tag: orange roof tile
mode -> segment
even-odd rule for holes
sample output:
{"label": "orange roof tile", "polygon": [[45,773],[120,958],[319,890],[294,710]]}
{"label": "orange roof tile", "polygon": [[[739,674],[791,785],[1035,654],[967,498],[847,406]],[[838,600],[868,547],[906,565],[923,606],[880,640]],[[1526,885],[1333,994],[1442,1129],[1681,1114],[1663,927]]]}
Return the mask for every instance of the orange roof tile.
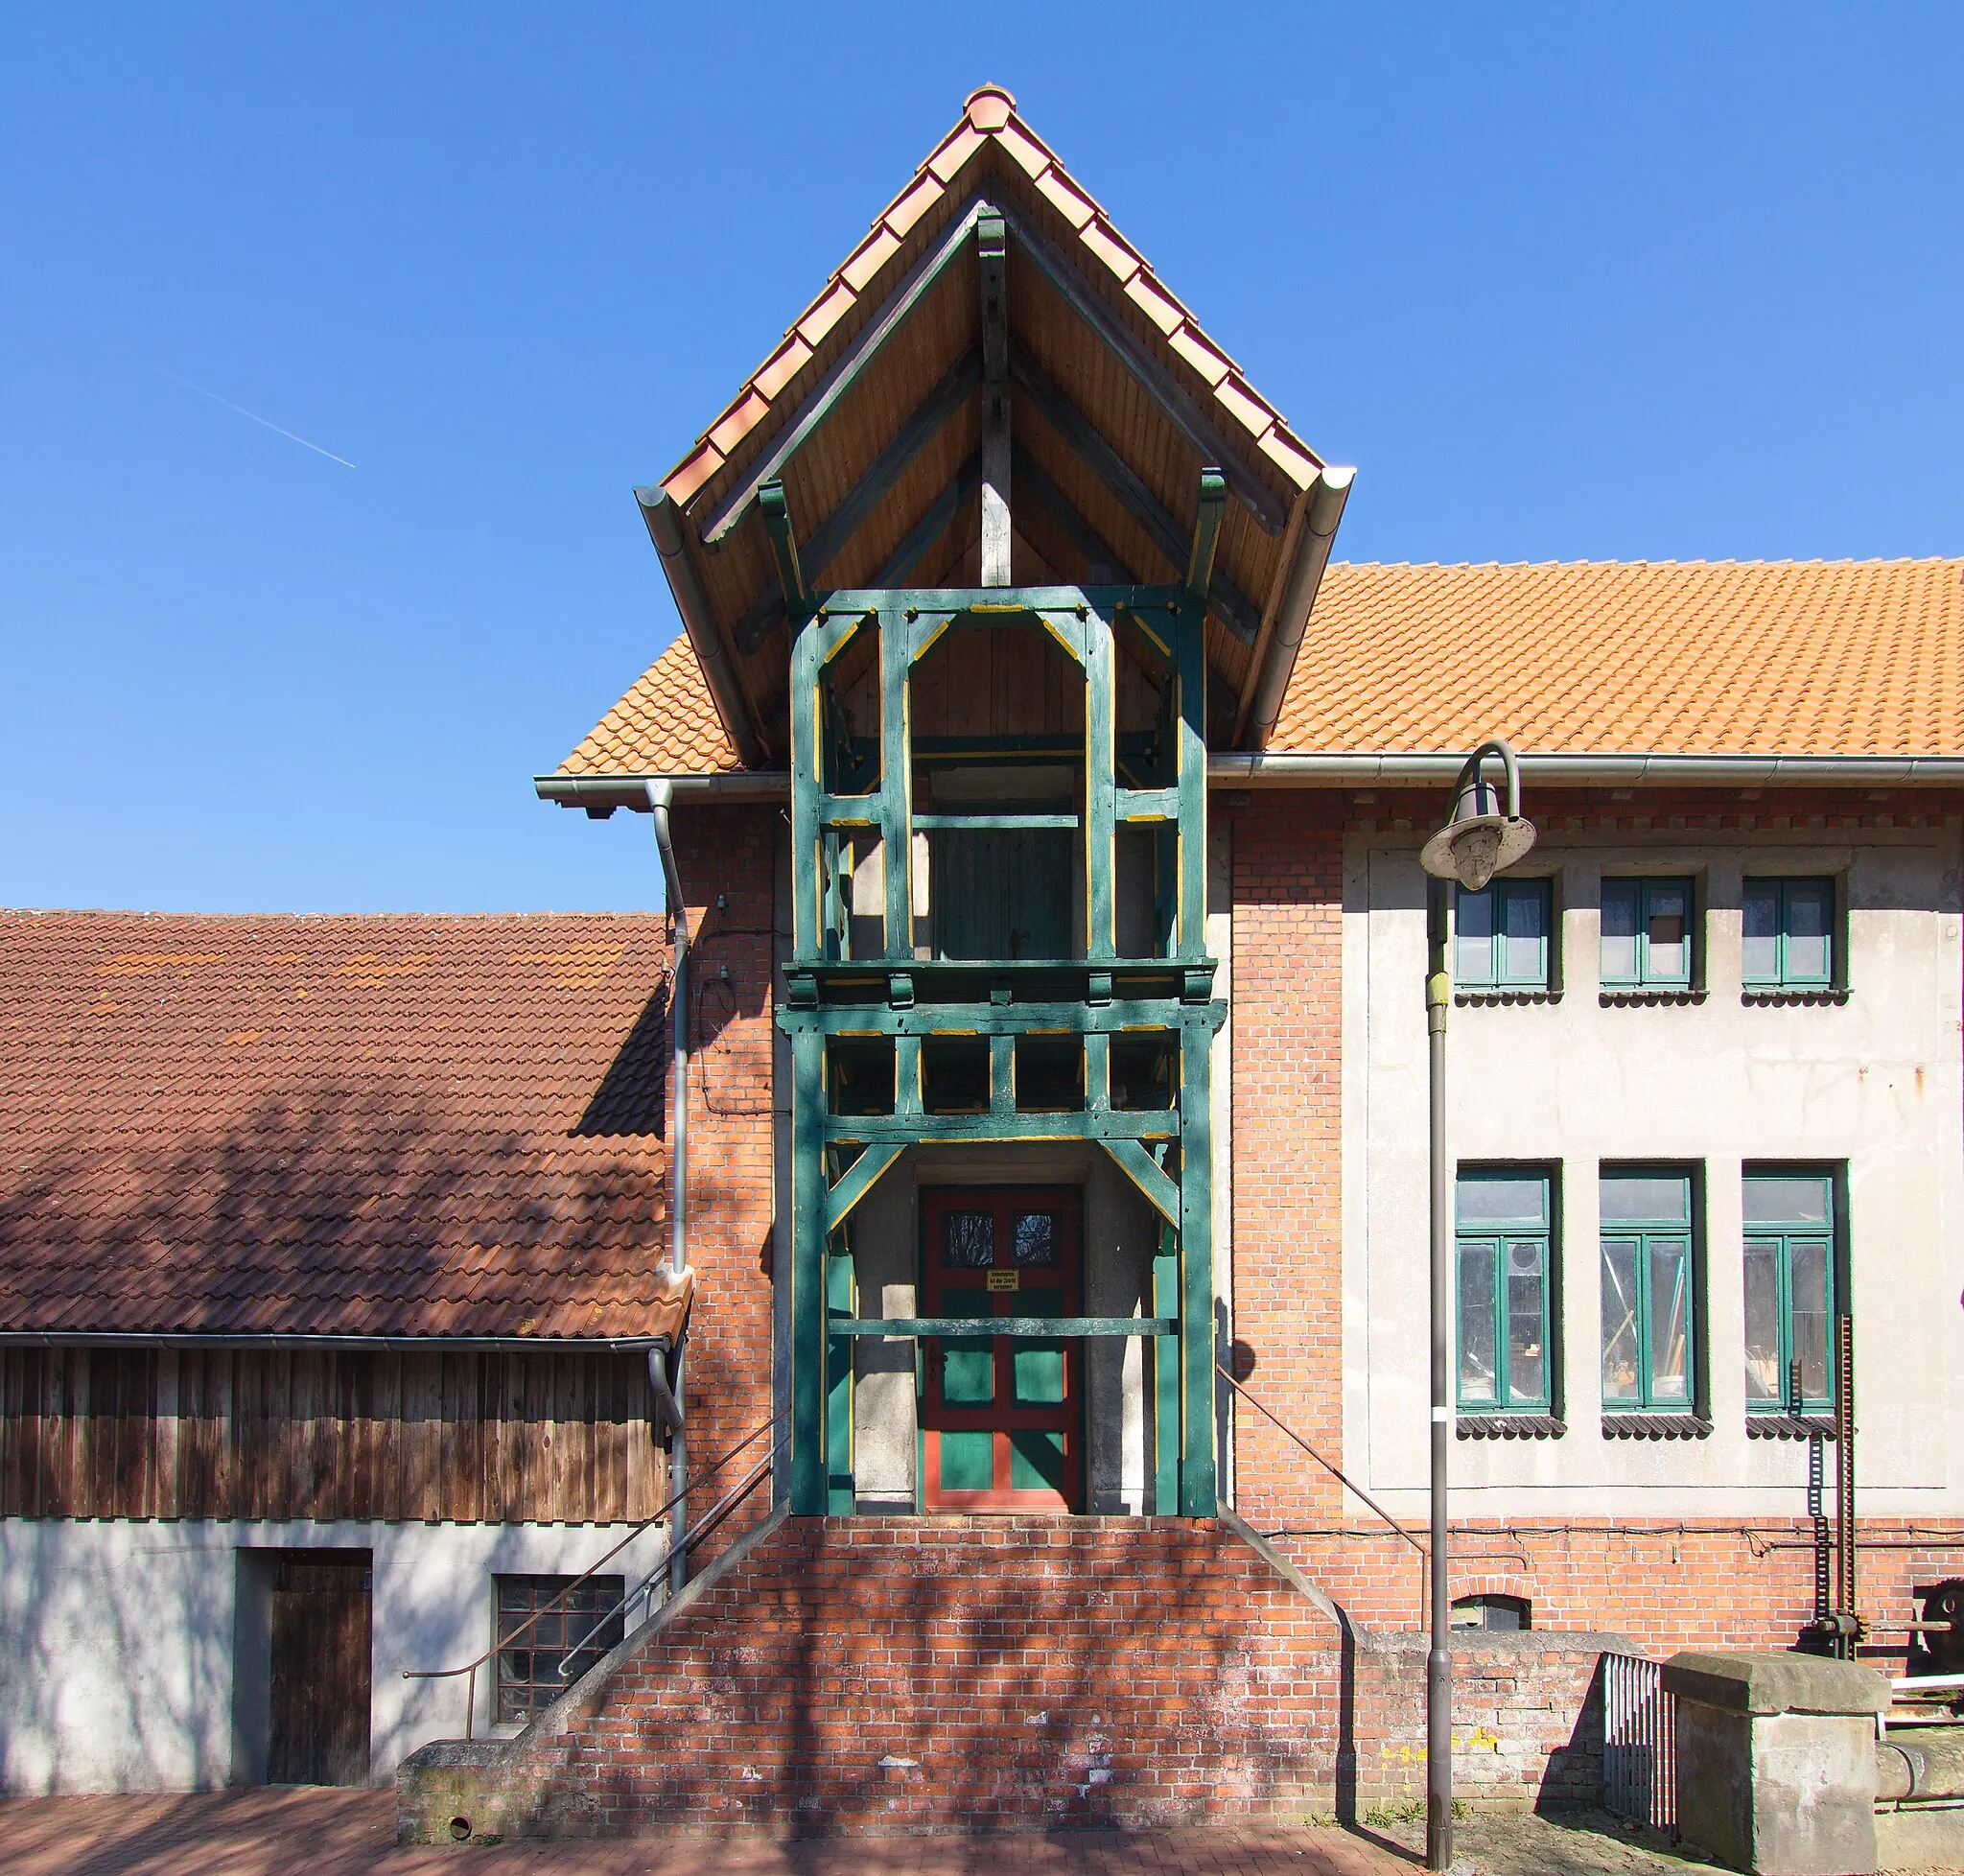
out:
{"label": "orange roof tile", "polygon": [[1422,753],[1463,749],[1489,732],[1509,736],[1524,752],[1876,756],[1964,754],[1964,560],[1863,562],[1555,563],[1536,565],[1333,565],[1327,572],[1270,746],[1273,751]]}
{"label": "orange roof tile", "polygon": [[[1276,753],[1417,753],[1460,751],[1493,730],[1538,753],[1611,753],[1964,756],[1964,560],[1862,562],[1554,563],[1535,565],[1332,565],[1326,574],[1270,748]],[[737,766],[687,643],[679,639],[561,767],[565,774],[715,773]]]}
{"label": "orange roof tile", "polygon": [[[1228,386],[1225,356],[1174,296],[1158,286],[1152,269],[1017,112],[1014,97],[1000,86],[986,83],[968,98],[962,118],[923,162],[912,178],[874,223],[870,233],[787,330],[814,347],[877,285],[907,233],[948,190],[984,146],[994,141],[1074,228],[1087,257],[1148,315],[1179,357],[1195,371],[1195,391],[1249,434],[1255,453],[1274,463],[1298,490],[1314,483],[1321,463],[1272,407],[1243,381]],[[782,344],[745,383],[663,483],[672,500],[685,504],[721,468],[777,403],[791,395],[805,367],[786,376],[782,367]]]}
{"label": "orange roof tile", "polygon": [[713,774],[741,769],[740,760],[719,719],[698,662],[687,638],[679,636],[559,766],[560,775],[619,774]]}
{"label": "orange roof tile", "polygon": [[687,1299],[664,1279],[666,1150],[655,1137],[665,1098],[666,947],[662,920],[648,917],[230,918],[0,912],[0,1330],[89,1333],[448,1334],[591,1338],[673,1333]]}

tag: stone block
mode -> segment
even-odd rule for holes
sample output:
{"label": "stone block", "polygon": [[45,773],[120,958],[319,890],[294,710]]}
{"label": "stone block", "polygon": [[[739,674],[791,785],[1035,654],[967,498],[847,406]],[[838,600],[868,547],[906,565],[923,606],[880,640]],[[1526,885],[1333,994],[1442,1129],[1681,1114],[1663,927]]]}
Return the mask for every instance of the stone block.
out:
{"label": "stone block", "polygon": [[1887,1707],[1890,1693],[1884,1677],[1860,1665],[1795,1654],[1726,1654],[1687,1653],[1672,1657],[1663,1668],[1663,1686],[1677,1698],[1678,1826],[1685,1839],[1734,1869],[1772,1876],[1864,1876],[1877,1869],[1875,1715]]}

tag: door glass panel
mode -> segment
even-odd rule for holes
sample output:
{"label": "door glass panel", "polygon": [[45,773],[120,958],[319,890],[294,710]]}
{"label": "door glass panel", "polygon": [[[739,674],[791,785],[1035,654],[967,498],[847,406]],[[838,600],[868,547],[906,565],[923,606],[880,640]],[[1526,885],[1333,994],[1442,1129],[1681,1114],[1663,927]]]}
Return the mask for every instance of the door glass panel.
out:
{"label": "door glass panel", "polygon": [[1651,1397],[1659,1403],[1685,1402],[1690,1398],[1688,1359],[1689,1248],[1683,1240],[1666,1240],[1649,1245],[1649,1276]]}
{"label": "door glass panel", "polygon": [[1459,1248],[1459,1396],[1466,1404],[1490,1403],[1497,1401],[1494,1248],[1488,1243],[1461,1243]]}
{"label": "door glass panel", "polygon": [[1829,915],[1833,890],[1827,881],[1793,881],[1788,891],[1788,942],[1787,973],[1790,981],[1826,982],[1830,974]]}
{"label": "door glass panel", "polygon": [[[942,1398],[947,1406],[986,1406],[994,1401],[994,1340],[987,1338],[946,1339],[943,1344]],[[950,1317],[989,1317],[994,1315],[994,1298],[986,1291],[943,1288],[941,1299],[941,1314]]]}
{"label": "door glass panel", "polygon": [[1638,974],[1638,950],[1637,932],[1639,887],[1634,880],[1606,880],[1602,883],[1601,913],[1601,973],[1605,982],[1634,982]]}
{"label": "door glass panel", "polygon": [[939,1436],[940,1459],[940,1486],[943,1490],[991,1490],[994,1486],[994,1435],[986,1430],[943,1430]]}
{"label": "door glass panel", "polygon": [[1020,1429],[1010,1433],[1011,1456],[1011,1488],[1020,1489],[1049,1489],[1062,1493],[1064,1484],[1065,1435],[1060,1430]]}
{"label": "door glass panel", "polygon": [[1510,1404],[1540,1401],[1546,1397],[1543,1340],[1543,1275],[1540,1244],[1534,1242],[1516,1242],[1507,1245],[1508,1274],[1508,1392]]}
{"label": "door glass panel", "polygon": [[1748,880],[1744,883],[1742,905],[1742,976],[1749,981],[1776,982],[1779,969],[1778,949],[1779,890],[1776,880]]}
{"label": "door glass panel", "polygon": [[1744,1254],[1745,1379],[1748,1403],[1773,1403],[1782,1400],[1785,1392],[1780,1341],[1778,1255],[1777,1243],[1747,1241]]}
{"label": "door glass panel", "polygon": [[1458,891],[1455,901],[1456,959],[1454,975],[1462,984],[1485,984],[1492,981],[1492,933],[1494,907],[1494,891],[1489,887],[1479,892]]}
{"label": "door glass panel", "polygon": [[[1061,1404],[1065,1399],[1065,1356],[1063,1342],[1012,1338],[1013,1356],[1014,1397],[1017,1404],[1044,1406]],[[1055,1317],[1061,1313],[1062,1297],[1056,1290],[1020,1292],[1016,1301],[1016,1314],[1034,1317]]]}
{"label": "door glass panel", "polygon": [[1687,894],[1681,886],[1653,883],[1649,889],[1648,922],[1648,975],[1657,980],[1673,981],[1688,977],[1688,914]]}
{"label": "door glass panel", "polygon": [[1829,1397],[1828,1371],[1829,1248],[1825,1240],[1802,1240],[1792,1241],[1789,1251],[1793,1357],[1801,1363],[1803,1395],[1817,1401]]}
{"label": "door glass panel", "polygon": [[993,1214],[987,1210],[950,1210],[943,1213],[941,1231],[941,1260],[945,1268],[989,1268],[993,1261]]}
{"label": "door glass panel", "polygon": [[1062,1260],[1063,1235],[1061,1215],[1052,1211],[1018,1211],[1014,1214],[1013,1236],[1014,1264],[1022,1268],[1058,1268]]}
{"label": "door glass panel", "polygon": [[1602,1245],[1602,1396],[1605,1402],[1642,1402],[1642,1385],[1637,1302],[1637,1240],[1625,1238],[1605,1239]]}

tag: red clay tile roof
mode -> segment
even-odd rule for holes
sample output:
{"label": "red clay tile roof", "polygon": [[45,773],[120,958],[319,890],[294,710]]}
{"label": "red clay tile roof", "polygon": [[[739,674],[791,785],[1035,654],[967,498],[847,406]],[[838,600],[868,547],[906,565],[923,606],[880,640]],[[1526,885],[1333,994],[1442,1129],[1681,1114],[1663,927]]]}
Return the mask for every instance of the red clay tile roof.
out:
{"label": "red clay tile roof", "polygon": [[664,1149],[654,1137],[663,1097],[666,948],[661,920],[646,917],[219,918],[0,912],[0,1331],[619,1337],[672,1333],[687,1300],[664,1285]]}
{"label": "red clay tile roof", "polygon": [[560,765],[559,774],[712,774],[741,769],[741,762],[719,719],[698,662],[687,638],[679,636]]}
{"label": "red clay tile roof", "polygon": [[1461,749],[1496,731],[1529,752],[1732,755],[1923,756],[1964,754],[1964,560],[1852,562],[1331,566],[1326,575],[1270,747],[1276,750],[1416,753]]}
{"label": "red clay tile roof", "polygon": [[[1332,565],[1327,571],[1270,748],[1276,753],[1456,752],[1496,730],[1531,752],[1964,756],[1964,559],[1866,562],[1554,563],[1535,565]],[[686,642],[679,640],[565,764],[562,773],[702,773],[735,765]]]}
{"label": "red clay tile roof", "polygon": [[1011,93],[990,83],[971,93],[959,119],[786,333],[779,347],[760,364],[662,484],[673,501],[687,504],[781,403],[795,400],[828,335],[871,294],[876,300],[887,282],[888,265],[915,225],[947,196],[959,190],[976,158],[994,143],[1074,230],[1089,267],[1132,302],[1191,373],[1193,394],[1213,406],[1229,436],[1246,436],[1254,455],[1271,462],[1299,491],[1315,483],[1321,463],[1290,430],[1286,421],[1241,375],[1236,363],[1204,333],[1185,307],[1157,281],[1152,269],[1017,113]]}

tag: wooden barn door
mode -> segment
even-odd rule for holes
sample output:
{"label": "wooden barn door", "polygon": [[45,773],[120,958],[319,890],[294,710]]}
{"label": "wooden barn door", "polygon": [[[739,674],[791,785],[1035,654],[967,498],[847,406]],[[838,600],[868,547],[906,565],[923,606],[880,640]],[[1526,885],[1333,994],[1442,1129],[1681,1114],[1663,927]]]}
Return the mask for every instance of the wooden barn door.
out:
{"label": "wooden barn door", "polygon": [[271,1597],[269,1720],[267,1778],[269,1784],[365,1786],[370,1776],[371,1626],[371,1555],[365,1550],[314,1550],[284,1553],[275,1565]]}

